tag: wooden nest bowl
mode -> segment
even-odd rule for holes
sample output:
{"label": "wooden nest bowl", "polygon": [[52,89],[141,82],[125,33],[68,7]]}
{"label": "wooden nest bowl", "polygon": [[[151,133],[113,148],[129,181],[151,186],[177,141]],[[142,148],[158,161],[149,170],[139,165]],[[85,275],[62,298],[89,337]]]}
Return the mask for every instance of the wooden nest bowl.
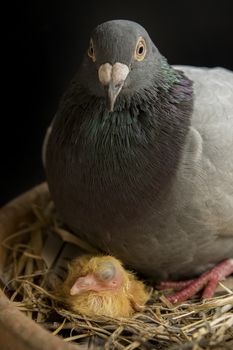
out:
{"label": "wooden nest bowl", "polygon": [[[79,346],[63,342],[59,337],[56,337],[44,329],[26,316],[14,306],[0,288],[0,349],[5,350],[76,350],[80,348]],[[45,183],[37,186],[13,200],[0,209],[0,243],[8,236],[15,232],[19,229],[20,224],[27,222],[29,223],[32,219],[32,204],[42,205],[49,201],[49,194],[47,184]],[[9,251],[0,245],[0,278]]]}

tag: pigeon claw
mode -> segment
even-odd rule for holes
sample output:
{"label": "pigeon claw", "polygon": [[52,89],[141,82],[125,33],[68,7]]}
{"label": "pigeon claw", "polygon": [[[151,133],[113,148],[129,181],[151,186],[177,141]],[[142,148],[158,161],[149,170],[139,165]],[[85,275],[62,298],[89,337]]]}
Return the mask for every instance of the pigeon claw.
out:
{"label": "pigeon claw", "polygon": [[172,295],[166,297],[172,304],[182,302],[187,300],[193,296],[198,292],[204,288],[202,295],[202,298],[205,299],[213,297],[214,294],[219,281],[223,280],[226,277],[233,273],[233,259],[226,259],[220,263],[210,270],[204,273],[196,279],[184,281],[174,282],[167,281],[160,284],[160,289],[164,289],[171,288],[176,290],[181,288],[181,290]]}

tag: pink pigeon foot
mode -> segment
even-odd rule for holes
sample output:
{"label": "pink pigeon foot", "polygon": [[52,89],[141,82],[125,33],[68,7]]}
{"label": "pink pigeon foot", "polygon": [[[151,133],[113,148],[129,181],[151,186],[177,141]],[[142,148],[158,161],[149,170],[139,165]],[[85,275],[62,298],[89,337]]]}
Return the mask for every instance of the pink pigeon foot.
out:
{"label": "pink pigeon foot", "polygon": [[210,270],[204,273],[196,279],[184,281],[176,282],[172,282],[168,281],[160,283],[160,289],[165,289],[169,288],[176,289],[182,289],[173,295],[166,297],[172,303],[182,302],[185,301],[193,296],[202,289],[204,289],[202,296],[203,299],[210,298],[214,295],[214,293],[219,281],[223,280],[226,277],[233,273],[233,259],[227,259],[220,263]]}

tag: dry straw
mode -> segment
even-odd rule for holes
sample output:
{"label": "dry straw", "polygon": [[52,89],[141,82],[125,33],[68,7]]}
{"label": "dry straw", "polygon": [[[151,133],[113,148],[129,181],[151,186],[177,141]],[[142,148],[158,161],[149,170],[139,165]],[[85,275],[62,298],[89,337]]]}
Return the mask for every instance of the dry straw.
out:
{"label": "dry straw", "polygon": [[50,330],[55,335],[61,336],[65,342],[76,342],[80,344],[87,343],[92,347],[109,349],[151,349],[194,350],[209,349],[222,350],[233,349],[233,291],[222,284],[223,294],[203,302],[197,299],[173,307],[162,293],[153,289],[150,300],[142,313],[138,313],[129,319],[113,319],[109,318],[91,319],[79,314],[75,314],[64,307],[62,303],[47,286],[47,279],[49,272],[41,255],[42,248],[47,234],[52,231],[60,236],[93,254],[95,250],[86,243],[78,239],[69,232],[64,230],[55,215],[52,202],[45,208],[32,207],[35,217],[34,223],[23,228],[6,239],[2,244],[9,249],[8,259],[3,277],[5,281],[5,292],[11,301],[18,309],[43,327]]}

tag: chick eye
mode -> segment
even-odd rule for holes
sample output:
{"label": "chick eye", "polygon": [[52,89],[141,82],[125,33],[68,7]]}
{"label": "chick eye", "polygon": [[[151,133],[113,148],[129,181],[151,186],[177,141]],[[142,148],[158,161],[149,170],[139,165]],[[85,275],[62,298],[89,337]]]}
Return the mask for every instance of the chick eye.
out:
{"label": "chick eye", "polygon": [[88,52],[87,52],[89,57],[93,60],[94,63],[96,60],[94,49],[94,47],[92,39],[91,38],[88,50]]}
{"label": "chick eye", "polygon": [[114,265],[110,262],[103,262],[98,268],[96,273],[99,279],[103,281],[107,281],[111,280],[115,277],[116,273],[116,269]]}
{"label": "chick eye", "polygon": [[143,38],[139,38],[139,39],[136,46],[135,51],[135,55],[134,53],[135,58],[137,61],[141,61],[145,58],[146,52],[146,43],[144,39]]}

